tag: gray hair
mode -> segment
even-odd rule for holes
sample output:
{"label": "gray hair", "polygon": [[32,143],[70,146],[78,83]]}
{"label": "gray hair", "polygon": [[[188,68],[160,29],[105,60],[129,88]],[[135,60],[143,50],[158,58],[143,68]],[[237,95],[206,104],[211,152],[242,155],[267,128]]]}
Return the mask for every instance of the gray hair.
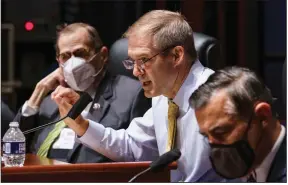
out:
{"label": "gray hair", "polygon": [[77,30],[81,28],[83,28],[87,31],[88,35],[88,43],[87,43],[89,47],[96,50],[100,49],[103,45],[103,43],[96,29],[90,25],[89,24],[78,22],[80,23],[74,23],[67,25],[69,24],[58,25],[56,29],[56,33],[57,37],[56,38],[56,42],[55,47],[57,56],[59,54],[59,50],[58,43],[60,37],[64,34],[68,34],[73,33]]}
{"label": "gray hair", "polygon": [[[273,99],[271,92],[262,82],[257,76],[254,72],[246,68],[238,67],[228,67],[217,71],[209,77],[207,81],[203,84],[194,92],[190,98],[190,105],[196,110],[201,108],[208,104],[213,94],[220,90],[224,90],[227,92],[230,102],[227,102],[232,106],[237,117],[241,120],[247,121],[250,117],[253,111],[255,101],[267,102],[272,107]],[[275,113],[272,108],[273,115],[275,115]]]}
{"label": "gray hair", "polygon": [[184,16],[177,12],[173,12],[165,10],[154,10],[145,14],[137,21],[131,26],[128,29],[124,34],[124,37],[128,38],[132,35],[138,33],[146,35],[152,35],[153,41],[157,48],[155,49],[163,50],[173,46],[181,45],[194,61],[197,57],[197,53],[194,44],[193,33],[192,29],[189,24],[186,20]]}

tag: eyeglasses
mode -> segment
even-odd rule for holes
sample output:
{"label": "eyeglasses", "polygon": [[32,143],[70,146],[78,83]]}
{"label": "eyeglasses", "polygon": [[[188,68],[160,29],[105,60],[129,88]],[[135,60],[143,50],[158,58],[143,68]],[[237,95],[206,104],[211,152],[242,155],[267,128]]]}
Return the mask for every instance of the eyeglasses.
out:
{"label": "eyeglasses", "polygon": [[145,63],[149,61],[160,54],[162,54],[169,49],[173,48],[175,46],[171,46],[169,47],[168,47],[160,52],[147,59],[146,58],[137,60],[126,59],[127,60],[122,61],[123,64],[126,69],[131,70],[133,69],[135,64],[139,67],[140,70],[144,70],[145,66]]}
{"label": "eyeglasses", "polygon": [[59,63],[63,64],[64,63],[69,59],[70,59],[72,55],[76,57],[78,57],[82,58],[86,60],[90,58],[89,57],[93,54],[92,51],[94,50],[89,50],[85,48],[80,48],[72,52],[68,52],[62,53],[58,55],[57,54],[57,58],[59,62]]}

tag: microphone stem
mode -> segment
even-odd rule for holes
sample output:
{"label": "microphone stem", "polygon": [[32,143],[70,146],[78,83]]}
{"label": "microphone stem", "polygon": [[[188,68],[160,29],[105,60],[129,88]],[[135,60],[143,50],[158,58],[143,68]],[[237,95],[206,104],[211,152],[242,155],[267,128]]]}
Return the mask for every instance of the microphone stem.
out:
{"label": "microphone stem", "polygon": [[127,182],[132,182],[136,180],[137,178],[151,169],[151,167],[150,167],[146,169],[136,175]]}
{"label": "microphone stem", "polygon": [[54,124],[63,120],[69,116],[66,116],[60,119],[61,120],[56,120],[56,121],[45,124],[34,128],[29,130],[24,131],[23,134],[26,135],[24,134],[29,134],[30,133],[41,129],[47,126]]}

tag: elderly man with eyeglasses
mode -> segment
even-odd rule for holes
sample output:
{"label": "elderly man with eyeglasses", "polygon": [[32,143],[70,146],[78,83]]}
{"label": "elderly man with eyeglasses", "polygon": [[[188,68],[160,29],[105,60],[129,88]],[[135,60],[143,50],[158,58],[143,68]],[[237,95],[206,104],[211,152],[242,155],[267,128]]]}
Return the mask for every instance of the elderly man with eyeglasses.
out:
{"label": "elderly man with eyeglasses", "polygon": [[[59,67],[53,72],[40,81],[36,86],[32,96],[25,103],[17,115],[15,120],[19,121],[21,130],[23,131],[54,121],[58,120],[60,116],[57,104],[52,100],[50,92],[58,86],[67,87],[67,90],[82,92],[87,92],[93,99],[93,103],[90,103],[82,113],[83,117],[99,122],[101,125],[115,129],[124,129],[128,127],[132,119],[143,115],[151,106],[151,101],[145,97],[140,83],[136,80],[121,75],[112,76],[106,69],[106,64],[108,60],[108,49],[104,46],[96,29],[89,25],[82,23],[73,23],[60,29],[57,35],[56,46],[56,54]],[[84,163],[107,162],[112,160],[91,149],[79,143],[75,142],[75,132],[67,127],[64,122],[59,122],[41,130],[26,136],[29,152],[44,157],[52,158],[71,163]]]}
{"label": "elderly man with eyeglasses", "polygon": [[[155,10],[145,14],[128,29],[124,36],[128,38],[128,54],[129,58],[123,62],[126,68],[132,70],[134,75],[139,79],[142,84],[144,91],[146,97],[152,97],[152,107],[145,113],[143,117],[135,118],[126,130],[114,130],[110,128],[106,128],[98,123],[80,116],[75,120],[67,119],[66,124],[76,132],[80,141],[91,148],[116,161],[147,161],[155,159],[164,153],[174,148],[178,148],[182,154],[178,162],[178,169],[171,172],[171,182],[177,182],[181,181],[188,182],[219,182],[224,180],[214,172],[211,166],[209,158],[209,147],[205,143],[202,136],[199,133],[199,128],[195,117],[194,110],[189,105],[189,98],[194,91],[214,72],[210,69],[203,67],[197,58],[193,37],[193,33],[190,26],[183,16],[179,13],[163,10]],[[66,91],[64,87],[59,87],[52,95],[53,100],[58,104],[62,116],[66,115],[72,105],[67,102],[66,98],[79,98],[79,95]]]}

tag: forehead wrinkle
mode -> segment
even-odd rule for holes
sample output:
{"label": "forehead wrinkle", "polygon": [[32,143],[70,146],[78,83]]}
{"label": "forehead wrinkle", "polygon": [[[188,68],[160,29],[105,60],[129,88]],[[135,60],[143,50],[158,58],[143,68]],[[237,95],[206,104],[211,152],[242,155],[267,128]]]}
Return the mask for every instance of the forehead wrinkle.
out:
{"label": "forehead wrinkle", "polygon": [[152,52],[150,48],[144,47],[137,47],[133,48],[133,49],[129,47],[128,50],[128,56],[133,59],[136,59],[144,55],[145,55],[149,56],[151,53]]}
{"label": "forehead wrinkle", "polygon": [[[81,47],[85,48],[87,49],[89,41],[89,36],[88,32],[84,29],[77,29],[77,30],[71,33],[65,33],[61,35],[58,41],[59,51],[59,53],[61,49],[64,50],[62,49],[66,50],[64,52],[75,50],[75,48],[79,49]],[[77,48],[78,46],[79,48]]]}
{"label": "forehead wrinkle", "polygon": [[80,44],[78,45],[73,46],[70,48],[66,48],[69,50],[61,52],[60,54],[63,53],[71,52],[72,53],[76,51],[76,50],[83,49],[87,49],[89,48],[85,47],[85,45]]}
{"label": "forehead wrinkle", "polygon": [[137,59],[139,57],[146,55],[150,56],[154,52],[155,48],[155,44],[153,44],[153,37],[149,35],[145,34],[134,33],[134,34],[129,36],[128,41],[128,56],[131,58]]}

